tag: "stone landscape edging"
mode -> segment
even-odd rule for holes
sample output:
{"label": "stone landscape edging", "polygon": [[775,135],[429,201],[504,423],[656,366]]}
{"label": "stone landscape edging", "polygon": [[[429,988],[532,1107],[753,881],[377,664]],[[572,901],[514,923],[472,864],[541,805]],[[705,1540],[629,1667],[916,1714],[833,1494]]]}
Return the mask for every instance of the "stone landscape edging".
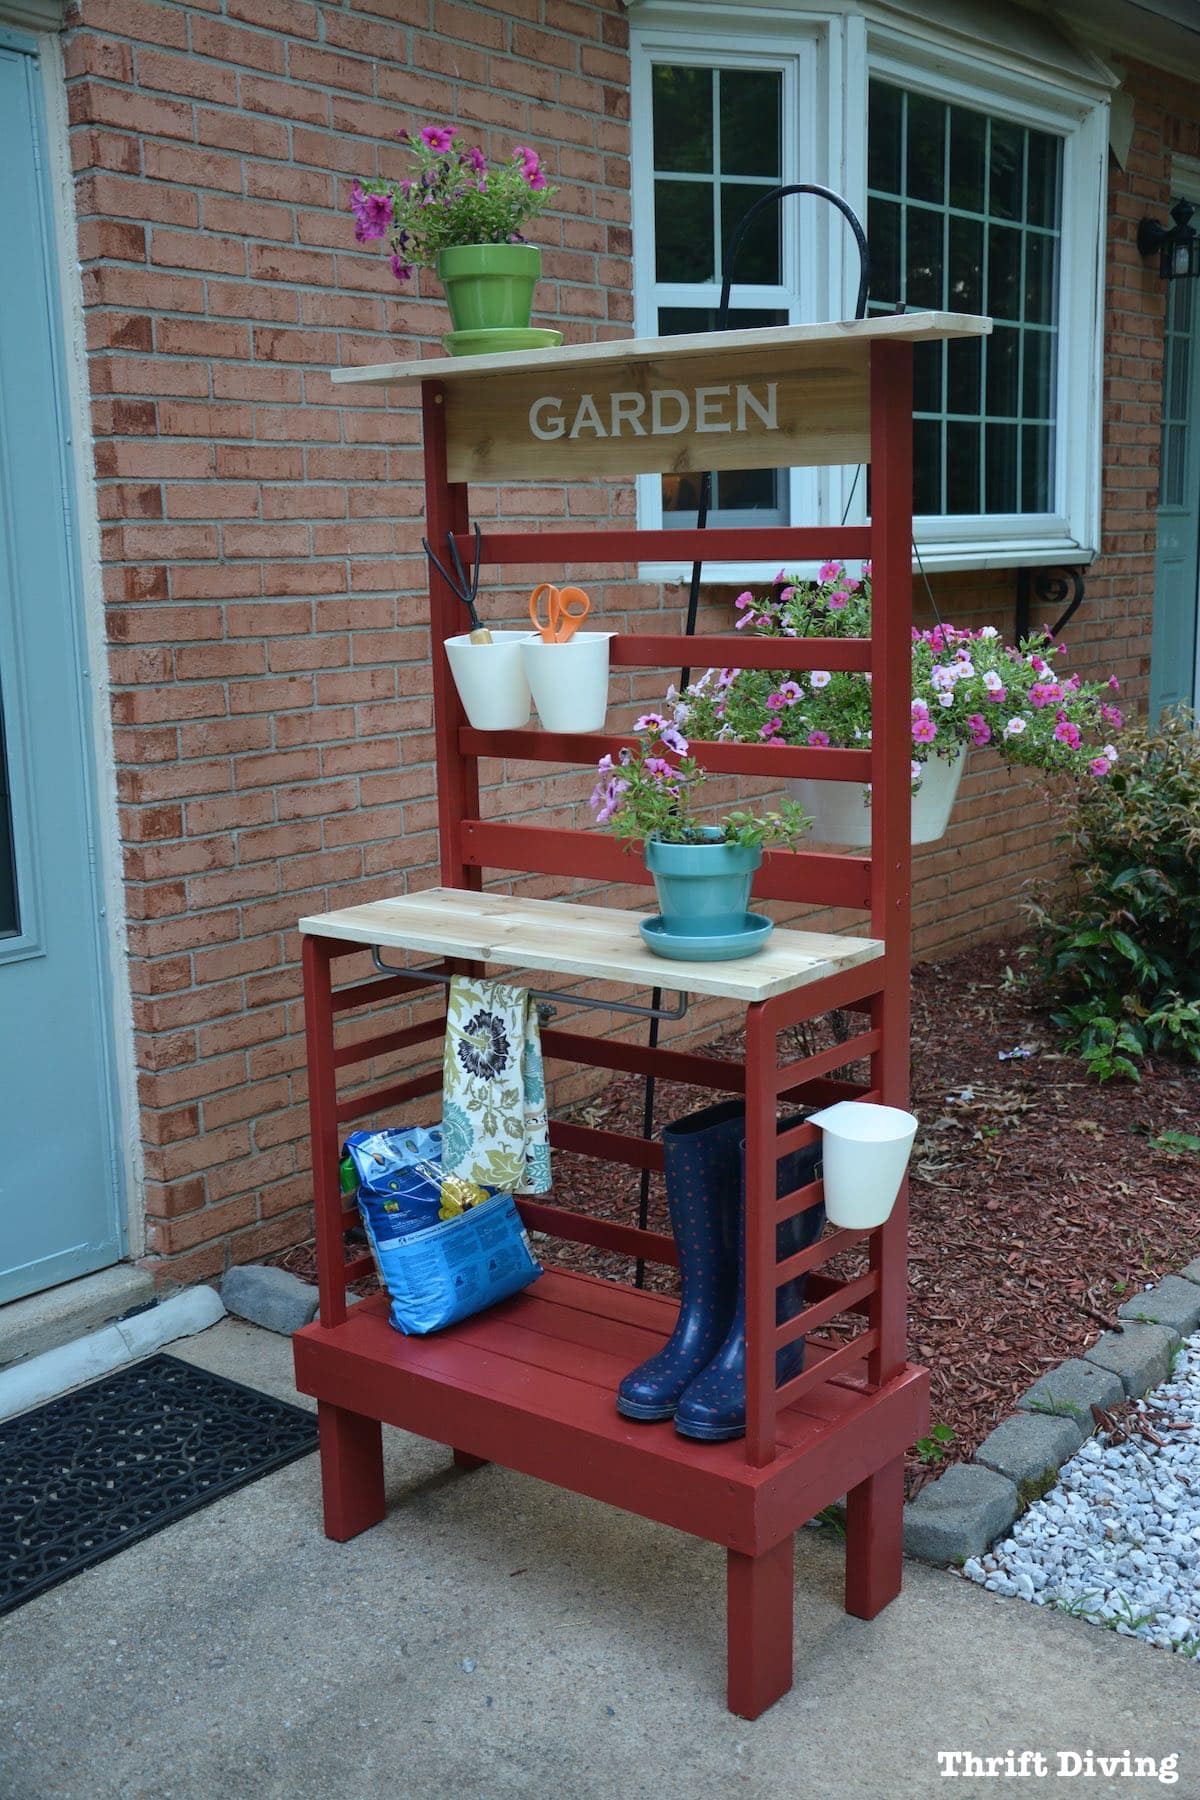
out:
{"label": "stone landscape edging", "polygon": [[984,1553],[1027,1507],[1053,1487],[1059,1469],[1097,1429],[1091,1405],[1107,1408],[1143,1395],[1168,1378],[1176,1347],[1200,1326],[1200,1261],[1199,1257],[1183,1269],[1162,1278],[1153,1288],[1133,1296],[1117,1310],[1123,1329],[1104,1333],[1081,1357],[1068,1359],[1042,1377],[1016,1401],[1017,1410],[994,1429],[966,1463],[955,1464],[929,1483],[904,1507],[904,1551],[912,1557],[945,1566]]}

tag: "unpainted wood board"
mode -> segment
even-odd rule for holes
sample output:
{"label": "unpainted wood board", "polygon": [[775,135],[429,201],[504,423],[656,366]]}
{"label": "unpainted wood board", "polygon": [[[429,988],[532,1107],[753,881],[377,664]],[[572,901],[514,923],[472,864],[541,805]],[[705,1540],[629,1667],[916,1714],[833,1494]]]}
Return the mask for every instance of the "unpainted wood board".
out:
{"label": "unpainted wood board", "polygon": [[445,398],[448,472],[451,481],[591,478],[653,472],[677,474],[708,470],[861,463],[869,460],[869,345],[820,346],[821,356],[796,367],[776,350],[746,352],[736,369],[714,366],[710,356],[624,362],[607,369],[534,371],[497,376],[472,388],[449,388]]}
{"label": "unpainted wood board", "polygon": [[638,914],[608,908],[435,887],[415,895],[402,896],[301,919],[298,928],[307,934],[500,965],[660,987],[672,992],[696,992],[755,1003],[881,956],[884,944],[874,939],[777,928],[763,949],[753,956],[716,963],[673,961],[654,956],[643,944],[638,929]]}
{"label": "unpainted wood board", "polygon": [[425,381],[473,385],[481,378],[517,371],[603,368],[615,362],[685,358],[702,353],[714,368],[737,365],[746,353],[773,347],[783,360],[800,359],[826,348],[858,340],[916,342],[985,335],[993,330],[990,317],[931,311],[873,316],[867,319],[794,324],[733,331],[582,343],[543,350],[531,350],[472,357],[433,357],[332,371],[332,380],[337,384],[374,386],[399,385]]}

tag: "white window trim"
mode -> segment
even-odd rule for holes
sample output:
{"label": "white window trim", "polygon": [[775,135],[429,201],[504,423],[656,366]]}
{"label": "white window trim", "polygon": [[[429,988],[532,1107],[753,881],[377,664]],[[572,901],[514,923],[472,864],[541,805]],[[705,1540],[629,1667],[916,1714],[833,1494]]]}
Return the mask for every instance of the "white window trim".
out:
{"label": "white window trim", "polygon": [[[632,11],[632,118],[650,120],[650,60],[664,49],[687,60],[798,62],[816,46],[813,114],[816,142],[785,147],[784,178],[821,180],[844,194],[861,218],[866,216],[866,108],[849,102],[874,77],[1061,134],[1064,144],[1058,369],[1055,511],[1045,514],[927,516],[913,523],[924,569],[965,570],[1091,562],[1099,549],[1102,427],[1103,294],[1109,94],[1115,80],[1092,58],[1075,70],[1045,66],[974,36],[965,12],[961,32],[948,26],[955,7],[945,0],[937,24],[907,16],[903,29],[885,0],[834,0],[820,8],[731,8],[654,0]],[[806,307],[823,300],[826,317],[848,313],[857,282],[853,244],[847,240],[841,258],[831,258],[828,219],[804,243],[816,253],[799,277],[806,285],[790,316],[816,318]],[[635,331],[655,334],[651,157],[635,149],[633,197]],[[791,517],[796,523],[838,523],[845,506],[854,471],[791,471]],[[776,572],[764,563],[706,563],[706,582],[763,582]],[[658,477],[638,478],[639,521],[648,528],[661,522]],[[793,207],[784,205],[784,275],[795,280],[797,247]],[[691,564],[662,561],[640,566],[645,580],[683,582]],[[753,297],[777,290],[734,289],[742,304],[779,304]],[[863,485],[859,481],[848,522],[863,518]],[[801,166],[811,148],[813,172]]]}

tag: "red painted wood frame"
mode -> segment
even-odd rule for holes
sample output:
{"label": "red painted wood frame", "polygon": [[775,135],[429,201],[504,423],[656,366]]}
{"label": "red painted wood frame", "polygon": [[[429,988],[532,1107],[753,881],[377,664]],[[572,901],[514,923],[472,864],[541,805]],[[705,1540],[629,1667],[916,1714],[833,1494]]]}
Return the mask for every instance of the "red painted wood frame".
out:
{"label": "red painted wood frame", "polygon": [[[552,1029],[542,1034],[546,1057],[682,1081],[746,1097],[747,1480],[775,1466],[780,1413],[827,1383],[857,1382],[865,1392],[913,1391],[916,1372],[904,1367],[906,1196],[903,1191],[886,1226],[868,1234],[839,1231],[783,1262],[776,1262],[776,1225],[821,1201],[819,1181],[777,1200],[777,1161],[817,1137],[814,1126],[776,1132],[778,1102],[821,1104],[849,1095],[908,1105],[910,887],[911,345],[879,343],[871,349],[871,527],[740,532],[669,533],[670,555],[761,558],[872,557],[874,633],[868,642],[658,634],[614,638],[615,665],[869,668],[873,681],[873,737],[870,752],[696,744],[699,761],[735,773],[872,781],[873,842],[866,857],[782,852],[768,857],[755,889],[765,897],[864,910],[884,957],[747,1009],[745,1064]],[[459,631],[462,605],[435,570],[430,587],[442,882],[479,890],[484,868],[630,883],[650,878],[616,843],[597,834],[481,820],[477,760],[482,755],[587,764],[623,739],[598,734],[478,733],[466,725],[439,641]],[[337,961],[362,951],[356,944],[310,937],[303,944],[321,1308],[313,1341],[346,1325],[345,1284],[370,1267],[368,1258],[345,1260],[344,1237],[358,1217],[343,1206],[336,1174],[340,1142],[351,1123],[403,1107],[441,1086],[438,1071],[339,1095],[338,1071],[441,1038],[445,1013],[338,1045],[335,1020],[354,1008],[428,993],[402,975],[334,988]],[[776,1544],[754,1556],[729,1544],[730,1705],[752,1717],[790,1686],[791,1561]],[[892,1428],[862,1447],[861,1478],[850,1486],[847,1607],[870,1617],[898,1591],[903,1439]],[[624,531],[484,534],[483,562],[545,571],[566,564],[632,560],[664,553],[664,534]],[[349,1415],[332,1406],[322,1441],[328,1529],[342,1537],[382,1516],[374,1452]],[[452,531],[469,554],[467,489],[446,479],[443,389],[433,377],[423,387],[427,530],[435,546]],[[663,1263],[677,1260],[672,1239],[527,1200],[521,1209],[529,1225],[560,1237]],[[638,1137],[555,1121],[552,1144],[637,1168],[662,1166],[661,1145]],[[780,1036],[793,1025],[836,1007],[864,1014],[864,1025],[845,1045],[780,1064]],[[811,1350],[802,1373],[776,1391],[775,1351],[803,1333]],[[775,1290],[801,1272],[809,1275],[804,1313],[778,1327]],[[834,1256],[866,1240],[866,1271],[841,1281],[820,1272]],[[837,1077],[837,1071],[866,1058],[866,1085]],[[847,1339],[827,1335],[842,1314],[854,1330]],[[621,1502],[640,1510],[636,1490]]]}

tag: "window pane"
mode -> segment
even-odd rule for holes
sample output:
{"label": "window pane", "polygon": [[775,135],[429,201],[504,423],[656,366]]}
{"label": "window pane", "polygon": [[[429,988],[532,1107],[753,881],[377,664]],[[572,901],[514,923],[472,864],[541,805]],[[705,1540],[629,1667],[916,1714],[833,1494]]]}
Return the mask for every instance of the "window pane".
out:
{"label": "window pane", "polygon": [[1022,412],[1026,418],[1048,420],[1054,415],[1054,376],[1053,355],[1055,340],[1047,332],[1029,332],[1025,334],[1022,390]]}
{"label": "window pane", "polygon": [[981,339],[954,339],[947,344],[948,367],[948,393],[946,410],[952,414],[963,414],[978,417],[982,410],[982,352]]}
{"label": "window pane", "polygon": [[1017,429],[1015,425],[988,424],[985,429],[985,510],[989,513],[1009,513],[1017,511]]}
{"label": "window pane", "polygon": [[906,193],[909,198],[941,203],[944,196],[945,137],[947,108],[944,103],[922,95],[908,94],[907,99],[907,176]]}
{"label": "window pane", "polygon": [[995,318],[1017,320],[1020,316],[1019,303],[1022,233],[1017,229],[993,224],[988,231],[987,311]]}
{"label": "window pane", "polygon": [[779,74],[741,70],[722,70],[719,75],[720,158],[722,173],[768,177],[775,183],[779,181],[781,144],[780,113],[782,78]]}
{"label": "window pane", "polygon": [[949,256],[947,304],[951,309],[969,313],[980,313],[982,309],[983,226],[980,221],[952,216],[949,222]]}
{"label": "window pane", "polygon": [[958,107],[952,107],[950,133],[950,204],[956,208],[981,214],[985,209],[985,178],[987,121],[983,115]]}
{"label": "window pane", "polygon": [[941,413],[943,409],[943,368],[945,347],[942,343],[917,344],[914,350],[914,412],[919,413]]}
{"label": "window pane", "polygon": [[[740,284],[779,285],[781,278],[781,206],[773,205],[763,209],[748,229],[739,247],[733,279]],[[721,220],[723,255],[727,253],[737,226],[744,215],[757,200],[771,192],[771,185],[723,182],[721,188]]]}
{"label": "window pane", "polygon": [[20,929],[19,910],[16,883],[15,850],[13,842],[7,756],[2,701],[0,696],[0,939],[17,934]]}
{"label": "window pane", "polygon": [[[901,193],[903,95],[900,91],[881,82],[871,82],[869,89],[868,183],[870,187],[897,194]],[[870,247],[874,258],[874,240]]]}
{"label": "window pane", "polygon": [[1015,328],[996,327],[986,342],[985,350],[986,370],[986,410],[990,415],[1015,416],[1018,410],[1018,390],[1020,334]]}
{"label": "window pane", "polygon": [[991,124],[991,138],[989,164],[990,174],[988,208],[993,217],[1018,220],[1023,216],[1022,196],[1023,184],[1024,140],[1025,134],[1022,128],[1005,121],[993,120]]}
{"label": "window pane", "polygon": [[1036,425],[1022,427],[1022,451],[1021,510],[1027,512],[1045,512],[1051,510],[1053,499],[1051,481],[1051,455],[1052,427]]}
{"label": "window pane", "polygon": [[914,425],[914,512],[918,514],[940,514],[943,510],[941,472],[943,427],[940,422],[917,419]]}
{"label": "window pane", "polygon": [[[718,308],[678,307],[660,308],[658,314],[658,333],[663,336],[716,331],[718,320]],[[729,325],[731,329],[747,330],[788,324],[788,313],[780,309],[756,309],[730,308]]]}
{"label": "window pane", "polygon": [[980,425],[952,421],[946,426],[947,438],[946,462],[947,478],[946,511],[951,514],[979,513],[982,508],[980,485]]}
{"label": "window pane", "polygon": [[771,470],[720,471],[716,478],[716,504],[720,511],[777,511],[782,504],[781,489],[782,471]]}
{"label": "window pane", "polygon": [[710,182],[659,180],[655,184],[656,278],[672,282],[713,281],[717,277],[713,214],[713,188]]}
{"label": "window pane", "polygon": [[1050,324],[1056,317],[1056,239],[1040,233],[1026,233],[1025,238],[1026,255],[1024,295],[1024,317],[1028,322]]}
{"label": "window pane", "polygon": [[910,309],[939,309],[942,303],[943,261],[943,217],[942,213],[919,208],[909,208],[907,212],[906,279],[904,297]]}
{"label": "window pane", "polygon": [[1027,152],[1028,164],[1027,182],[1028,186],[1026,216],[1030,224],[1048,227],[1057,227],[1059,220],[1059,194],[1060,162],[1058,141],[1043,133],[1029,132]]}
{"label": "window pane", "polygon": [[713,165],[713,70],[700,68],[657,64],[652,69],[652,90],[654,166],[657,172],[711,172]]}
{"label": "window pane", "polygon": [[871,270],[870,291],[872,300],[894,306],[899,303],[901,292],[900,254],[901,211],[898,203],[871,198],[868,202],[868,239]]}

